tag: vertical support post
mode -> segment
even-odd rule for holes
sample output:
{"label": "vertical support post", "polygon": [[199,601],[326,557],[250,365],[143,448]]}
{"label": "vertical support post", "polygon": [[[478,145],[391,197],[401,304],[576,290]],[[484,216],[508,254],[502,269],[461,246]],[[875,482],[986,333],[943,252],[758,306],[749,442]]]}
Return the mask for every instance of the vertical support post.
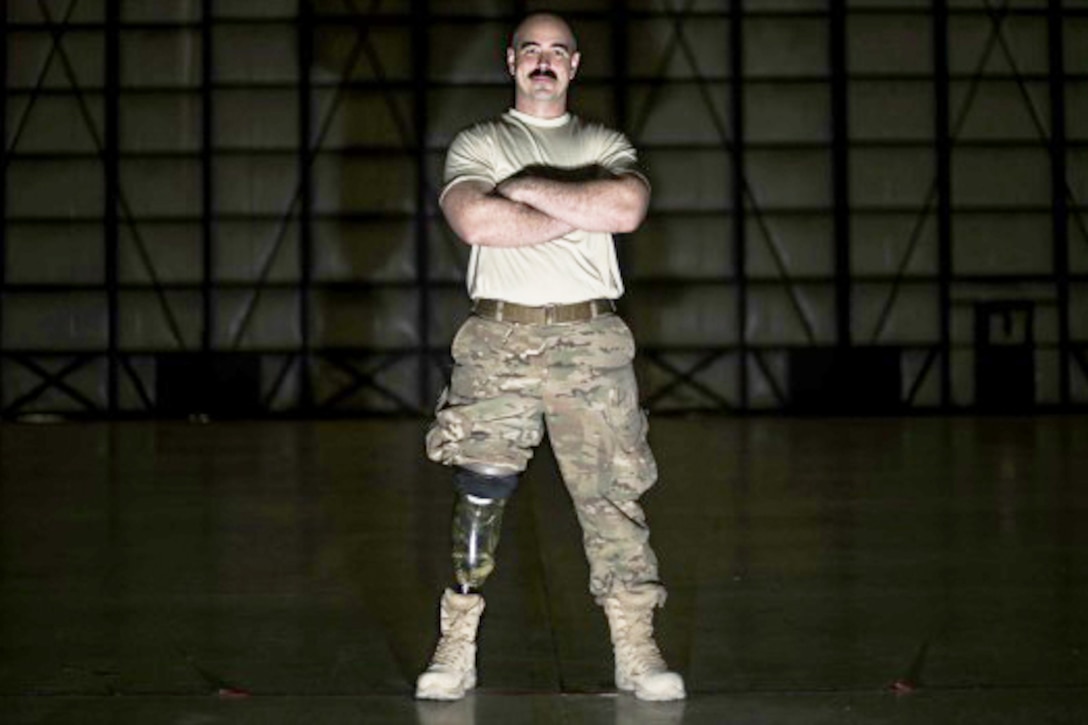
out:
{"label": "vertical support post", "polygon": [[839,347],[850,347],[852,338],[851,259],[849,163],[849,155],[847,39],[847,13],[845,0],[831,0],[829,14],[832,135],[832,170],[835,298],[836,302],[836,342]]}
{"label": "vertical support post", "polygon": [[312,217],[313,195],[312,170],[318,149],[312,147],[312,119],[313,97],[311,78],[311,69],[313,62],[313,42],[314,32],[312,0],[299,0],[297,30],[299,87],[298,96],[299,200],[299,266],[298,311],[301,349],[299,371],[299,408],[306,415],[312,410],[314,401],[312,379],[311,306],[312,284]]}
{"label": "vertical support post", "polygon": [[[612,45],[611,64],[612,78],[613,110],[615,127],[626,133],[629,107],[628,38],[629,30],[628,26],[627,3],[623,0],[613,0],[610,7],[610,25]],[[623,235],[615,235],[617,244],[617,255],[622,269],[626,270],[630,265],[634,251],[624,240]]]}
{"label": "vertical support post", "polygon": [[215,332],[215,314],[213,291],[214,263],[214,173],[213,164],[214,144],[213,41],[213,0],[202,0],[201,33],[201,162],[202,195],[201,206],[202,273],[201,278],[202,316],[201,351],[206,358],[210,358]]}
{"label": "vertical support post", "polygon": [[[627,2],[620,0],[613,0],[609,6],[608,20],[611,33],[611,94],[613,94],[613,112],[615,125],[622,133],[627,133],[628,107],[628,35]],[[636,250],[626,243],[625,235],[616,234],[616,254],[622,270],[626,272],[632,265]],[[632,137],[631,144],[637,143]]]}
{"label": "vertical support post", "polygon": [[7,147],[8,39],[8,21],[6,12],[0,15],[0,82],[3,86],[0,90],[0,146],[3,156],[0,171],[0,417],[1,419],[5,400],[5,377],[4,312],[7,299],[7,236],[8,227],[7,206],[7,183],[9,163]]}
{"label": "vertical support post", "polygon": [[747,411],[750,403],[749,352],[747,333],[748,303],[747,256],[745,147],[744,102],[744,51],[743,30],[744,0],[731,0],[729,8],[730,36],[729,40],[730,56],[730,95],[732,138],[732,172],[731,176],[732,212],[733,263],[736,282],[736,318],[738,357],[738,387],[739,411]]}
{"label": "vertical support post", "polygon": [[629,110],[629,74],[628,69],[629,37],[629,28],[627,7],[628,3],[624,0],[613,0],[611,4],[610,20],[612,41],[612,75],[613,107],[616,127],[626,132]]}
{"label": "vertical support post", "polygon": [[952,213],[951,146],[949,88],[949,37],[947,0],[933,0],[933,50],[935,106],[934,130],[936,159],[937,198],[938,265],[940,348],[940,394],[941,407],[946,410],[951,407],[951,305],[952,241],[951,218]]}
{"label": "vertical support post", "polygon": [[1053,269],[1056,287],[1059,345],[1059,399],[1062,406],[1069,406],[1071,401],[1071,370],[1069,266],[1069,214],[1067,188],[1067,144],[1065,94],[1066,77],[1064,59],[1064,40],[1062,24],[1063,9],[1061,0],[1048,0],[1049,85],[1051,124],[1049,147],[1051,166]]}
{"label": "vertical support post", "polygon": [[105,281],[107,298],[108,320],[107,402],[109,415],[114,416],[118,411],[119,349],[119,298],[118,281],[120,158],[119,138],[120,92],[120,0],[107,0],[105,11],[105,59],[104,102],[105,129],[103,155],[105,199],[104,217]]}
{"label": "vertical support post", "polygon": [[427,97],[429,54],[428,23],[429,17],[429,0],[412,0],[412,46],[413,120],[415,155],[416,194],[414,218],[416,249],[416,284],[419,296],[417,313],[418,347],[418,368],[419,372],[417,402],[420,412],[429,408],[431,396],[431,352],[430,347],[431,299],[429,263],[430,245],[430,215],[431,201],[425,181],[428,173],[427,155],[428,151],[428,101]]}

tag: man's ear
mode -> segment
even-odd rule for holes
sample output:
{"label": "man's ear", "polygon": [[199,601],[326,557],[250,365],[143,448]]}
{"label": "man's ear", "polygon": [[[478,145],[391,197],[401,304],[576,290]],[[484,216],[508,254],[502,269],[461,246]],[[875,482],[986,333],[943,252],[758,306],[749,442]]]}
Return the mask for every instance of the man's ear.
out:
{"label": "man's ear", "polygon": [[580,62],[581,57],[579,52],[576,51],[571,57],[571,78],[573,79],[577,72]]}
{"label": "man's ear", "polygon": [[506,58],[508,71],[511,76],[515,75],[516,61],[516,53],[514,49],[508,46],[506,54]]}

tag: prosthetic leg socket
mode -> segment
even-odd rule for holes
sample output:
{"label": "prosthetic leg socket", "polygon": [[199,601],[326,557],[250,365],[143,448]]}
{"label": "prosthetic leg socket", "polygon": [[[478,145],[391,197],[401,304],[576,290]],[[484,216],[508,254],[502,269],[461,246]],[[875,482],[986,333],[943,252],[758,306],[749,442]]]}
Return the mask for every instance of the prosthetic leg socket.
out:
{"label": "prosthetic leg socket", "polygon": [[459,494],[455,503],[452,527],[452,553],[454,572],[459,590],[462,594],[478,591],[495,567],[495,554],[499,542],[506,499],[496,499],[482,498],[468,494]]}

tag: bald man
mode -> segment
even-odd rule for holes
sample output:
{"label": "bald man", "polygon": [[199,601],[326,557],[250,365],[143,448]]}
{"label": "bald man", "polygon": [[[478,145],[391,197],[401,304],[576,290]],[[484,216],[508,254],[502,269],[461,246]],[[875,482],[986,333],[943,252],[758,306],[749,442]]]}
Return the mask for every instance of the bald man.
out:
{"label": "bald man", "polygon": [[668,669],[653,638],[653,611],[666,601],[645,515],[637,500],[657,479],[632,365],[636,347],[628,327],[615,312],[615,302],[624,292],[612,234],[638,229],[647,210],[651,187],[638,167],[636,151],[621,133],[572,115],[567,109],[568,91],[582,60],[571,27],[559,16],[538,12],[523,19],[512,35],[505,59],[514,84],[514,107],[500,117],[471,126],[456,137],[447,154],[440,205],[451,228],[471,249],[466,281],[474,310],[452,342],[453,371],[426,439],[428,457],[452,468],[456,497],[452,529],[455,584],[443,594],[440,605],[441,636],[428,669],[417,679],[417,698],[457,700],[476,684],[476,636],[484,605],[481,586],[493,570],[504,508],[546,430],[580,523],[590,571],[589,590],[607,615],[614,647],[616,686],[644,700],[674,700],[686,697],[682,677]]}

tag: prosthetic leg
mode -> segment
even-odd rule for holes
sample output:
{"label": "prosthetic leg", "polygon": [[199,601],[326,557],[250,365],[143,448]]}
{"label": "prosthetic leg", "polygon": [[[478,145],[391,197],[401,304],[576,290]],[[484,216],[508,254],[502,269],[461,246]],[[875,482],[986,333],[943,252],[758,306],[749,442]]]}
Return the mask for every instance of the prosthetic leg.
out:
{"label": "prosthetic leg", "polygon": [[417,680],[416,699],[458,700],[476,685],[476,635],[485,604],[479,590],[495,566],[495,554],[499,542],[505,503],[517,486],[517,474],[493,475],[493,469],[478,470],[461,468],[455,474],[455,486],[458,492],[454,508],[452,527],[452,554],[456,586],[444,592],[440,606],[440,638],[428,668]]}
{"label": "prosthetic leg", "polygon": [[459,494],[455,503],[452,526],[452,554],[454,573],[459,593],[463,595],[477,593],[495,567],[495,554],[499,542],[506,499],[481,498],[470,494]]}

